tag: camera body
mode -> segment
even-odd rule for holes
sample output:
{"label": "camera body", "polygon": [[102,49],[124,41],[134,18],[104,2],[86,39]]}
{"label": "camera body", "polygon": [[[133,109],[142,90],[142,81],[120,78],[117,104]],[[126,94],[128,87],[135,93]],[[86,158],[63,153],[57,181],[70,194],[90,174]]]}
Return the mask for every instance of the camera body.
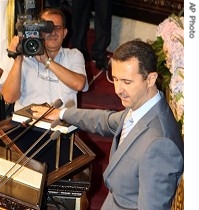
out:
{"label": "camera body", "polygon": [[[20,38],[20,42],[17,48],[17,52],[19,52],[24,55],[29,57],[31,56],[40,55],[44,54],[44,40],[42,37],[41,32],[50,33],[52,32],[54,28],[54,24],[52,21],[38,20],[31,20],[25,19],[25,21],[21,22],[21,20],[15,24]],[[19,18],[22,19],[22,18],[23,17]]]}
{"label": "camera body", "polygon": [[23,14],[18,15],[17,21],[15,27],[17,31],[17,33],[20,39],[19,45],[17,47],[17,53],[19,53],[26,56],[31,57],[31,56],[40,55],[44,54],[44,50],[45,48],[44,44],[44,40],[42,37],[42,32],[49,33],[51,33],[54,29],[54,22],[50,21],[41,20],[37,18],[38,14],[35,14],[37,2],[36,0],[24,0],[24,6],[25,10]]}

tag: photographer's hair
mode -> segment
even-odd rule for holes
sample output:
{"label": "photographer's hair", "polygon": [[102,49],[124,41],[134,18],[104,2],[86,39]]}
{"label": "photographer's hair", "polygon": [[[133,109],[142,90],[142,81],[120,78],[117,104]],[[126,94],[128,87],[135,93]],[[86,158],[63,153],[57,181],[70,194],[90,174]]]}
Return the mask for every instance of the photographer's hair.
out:
{"label": "photographer's hair", "polygon": [[144,42],[140,40],[133,40],[123,44],[123,45],[117,48],[113,54],[113,55],[112,59],[117,61],[124,62],[130,60],[131,58],[135,58],[138,60],[139,64],[139,72],[143,77],[144,80],[146,80],[149,73],[152,72],[157,72],[156,66],[157,64],[157,57],[154,50],[153,49],[150,44]]}
{"label": "photographer's hair", "polygon": [[55,8],[44,8],[46,9],[42,10],[39,16],[42,20],[43,13],[44,15],[45,13],[48,14],[53,14],[61,16],[63,22],[63,26],[65,29],[67,22],[66,21],[66,17],[63,12],[59,9]]}

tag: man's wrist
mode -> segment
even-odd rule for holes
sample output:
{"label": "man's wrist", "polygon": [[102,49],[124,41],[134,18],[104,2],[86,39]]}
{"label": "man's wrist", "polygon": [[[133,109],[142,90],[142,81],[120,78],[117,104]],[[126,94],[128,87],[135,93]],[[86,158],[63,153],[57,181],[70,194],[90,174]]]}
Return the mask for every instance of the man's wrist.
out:
{"label": "man's wrist", "polygon": [[52,60],[53,59],[49,57],[45,64],[45,68],[48,69]]}
{"label": "man's wrist", "polygon": [[17,56],[23,54],[21,53],[12,51],[8,49],[6,49],[8,57],[11,58],[16,59]]}

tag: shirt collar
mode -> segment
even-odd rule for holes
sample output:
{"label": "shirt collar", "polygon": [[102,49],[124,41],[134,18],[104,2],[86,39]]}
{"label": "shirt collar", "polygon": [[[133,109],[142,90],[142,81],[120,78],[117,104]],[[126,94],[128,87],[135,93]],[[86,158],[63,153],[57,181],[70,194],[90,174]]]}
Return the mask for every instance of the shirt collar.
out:
{"label": "shirt collar", "polygon": [[132,117],[134,122],[134,126],[150,109],[161,99],[161,97],[159,90],[158,93],[152,98],[142,105],[141,107],[134,111],[132,111]]}

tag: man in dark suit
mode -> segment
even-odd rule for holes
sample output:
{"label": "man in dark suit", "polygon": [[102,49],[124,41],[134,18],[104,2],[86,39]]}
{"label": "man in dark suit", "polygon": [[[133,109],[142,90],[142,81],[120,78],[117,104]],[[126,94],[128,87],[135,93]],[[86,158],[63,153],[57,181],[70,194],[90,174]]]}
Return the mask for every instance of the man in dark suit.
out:
{"label": "man in dark suit", "polygon": [[[55,120],[58,116],[62,119],[86,131],[99,134],[104,136],[113,135],[113,141],[110,153],[110,158],[109,163],[104,173],[104,178],[105,184],[109,190],[108,195],[102,206],[102,210],[122,210],[126,209],[137,210],[170,210],[172,202],[174,196],[179,182],[182,177],[184,161],[184,149],[183,142],[179,126],[162,92],[157,89],[156,82],[158,75],[156,69],[157,62],[155,53],[150,45],[141,41],[136,40],[125,43],[115,51],[111,60],[112,68],[112,74],[114,82],[115,92],[120,98],[125,110],[119,112],[106,110],[70,109],[56,110],[47,117]],[[127,120],[126,116],[130,116],[129,131],[123,139],[123,126]],[[46,110],[33,108],[33,110],[38,112],[35,116],[39,116]]]}
{"label": "man in dark suit", "polygon": [[71,40],[72,44],[72,47],[79,49],[83,53],[86,60],[90,59],[87,47],[87,33],[89,28],[91,13],[92,2],[94,5],[94,9],[95,13],[94,18],[94,27],[95,33],[94,42],[92,46],[91,53],[91,58],[95,63],[98,69],[108,70],[108,60],[106,51],[111,41],[111,35],[112,13],[112,4],[113,0],[72,0],[72,36]]}

